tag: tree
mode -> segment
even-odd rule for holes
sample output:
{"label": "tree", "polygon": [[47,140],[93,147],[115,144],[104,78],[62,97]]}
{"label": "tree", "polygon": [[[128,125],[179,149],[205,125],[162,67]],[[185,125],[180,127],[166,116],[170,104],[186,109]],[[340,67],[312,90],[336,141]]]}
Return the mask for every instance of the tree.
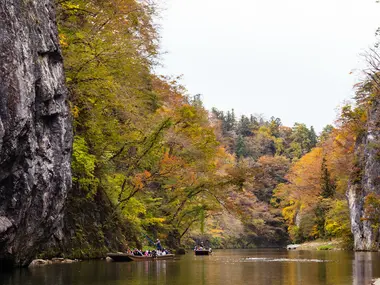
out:
{"label": "tree", "polygon": [[294,158],[299,158],[309,152],[315,145],[316,137],[314,132],[314,134],[307,128],[305,124],[295,123],[293,127],[291,136],[290,137],[292,141],[290,144],[290,148],[289,151]]}
{"label": "tree", "polygon": [[251,123],[247,116],[242,115],[238,123],[237,130],[236,129],[237,134],[243,136],[243,137],[252,136],[251,125]]}
{"label": "tree", "polygon": [[326,125],[323,129],[320,135],[320,141],[323,142],[327,140],[333,131],[334,129],[335,128],[331,125]]}
{"label": "tree", "polygon": [[224,118],[225,124],[225,128],[226,132],[230,132],[235,130],[236,123],[236,119],[234,111],[234,109],[231,110],[233,111],[227,111],[227,113],[225,119]]}
{"label": "tree", "polygon": [[280,118],[271,117],[269,122],[269,126],[270,134],[275,137],[279,137],[280,135],[280,131],[279,129],[282,124]]}
{"label": "tree", "polygon": [[331,180],[330,173],[328,169],[326,164],[326,160],[325,155],[322,160],[321,171],[322,175],[321,178],[321,196],[324,198],[331,198],[334,196],[335,192],[335,183]]}
{"label": "tree", "polygon": [[237,139],[236,148],[236,156],[238,159],[246,156],[247,153],[245,144],[244,137],[241,135],[239,135]]}
{"label": "tree", "polygon": [[318,141],[318,138],[312,125],[310,128],[310,148],[312,148],[316,146]]}

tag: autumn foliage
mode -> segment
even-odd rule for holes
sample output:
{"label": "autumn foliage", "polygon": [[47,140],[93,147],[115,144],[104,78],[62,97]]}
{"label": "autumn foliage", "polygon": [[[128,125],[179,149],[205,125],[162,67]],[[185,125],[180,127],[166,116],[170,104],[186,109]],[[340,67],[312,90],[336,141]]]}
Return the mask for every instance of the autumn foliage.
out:
{"label": "autumn foliage", "polygon": [[[93,0],[59,0],[58,19],[61,45],[64,57],[75,134],[72,164],[73,174],[73,190],[70,194],[67,218],[68,227],[74,215],[91,216],[92,226],[82,220],[74,225],[82,235],[73,237],[78,243],[73,246],[83,247],[87,236],[93,235],[95,226],[103,251],[106,244],[132,244],[138,246],[149,243],[143,236],[160,237],[170,247],[177,248],[184,244],[190,245],[198,239],[207,239],[214,245],[222,247],[240,247],[282,245],[290,240],[301,241],[312,239],[350,236],[347,204],[345,194],[349,182],[360,170],[354,157],[355,141],[363,130],[366,120],[366,112],[360,107],[345,106],[336,127],[327,126],[318,137],[313,128],[297,122],[293,127],[283,126],[280,118],[249,115],[237,118],[233,110],[225,112],[214,108],[209,112],[203,106],[199,96],[191,96],[180,82],[180,78],[157,75],[153,70],[159,61],[159,34],[153,18],[157,16],[158,6],[150,1],[122,0],[107,1]],[[108,210],[94,218],[86,209],[100,203]],[[368,198],[367,212],[377,214],[374,204],[378,200]]]}

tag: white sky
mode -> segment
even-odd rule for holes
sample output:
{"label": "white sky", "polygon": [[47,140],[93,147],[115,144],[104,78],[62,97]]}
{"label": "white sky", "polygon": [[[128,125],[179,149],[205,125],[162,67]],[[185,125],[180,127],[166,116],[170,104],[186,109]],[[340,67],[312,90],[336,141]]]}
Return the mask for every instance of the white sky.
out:
{"label": "white sky", "polygon": [[168,53],[162,57],[164,66],[157,71],[166,75],[184,75],[182,82],[192,95],[200,93],[206,108],[215,107],[224,111],[234,108],[237,114],[262,114],[267,118],[273,116],[281,118],[284,125],[292,126],[295,121],[313,125],[318,132],[327,124],[334,122],[337,114],[337,107],[353,96],[352,87],[358,77],[349,73],[363,66],[363,60],[360,55],[375,43],[375,31],[380,25],[380,5],[374,0],[206,0],[165,0],[161,22],[162,50]]}

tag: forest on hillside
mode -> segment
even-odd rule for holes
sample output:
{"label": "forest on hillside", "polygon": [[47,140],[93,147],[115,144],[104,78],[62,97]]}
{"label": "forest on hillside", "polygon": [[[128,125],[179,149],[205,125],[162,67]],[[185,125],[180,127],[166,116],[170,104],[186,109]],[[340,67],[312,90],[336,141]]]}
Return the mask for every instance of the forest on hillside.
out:
{"label": "forest on hillside", "polygon": [[[199,96],[189,94],[179,79],[156,74],[155,66],[160,63],[159,30],[154,20],[160,10],[152,1],[122,0],[107,1],[95,0],[61,0],[56,2],[60,42],[64,58],[66,79],[70,94],[70,104],[74,127],[74,137],[72,161],[73,188],[69,195],[65,215],[64,240],[58,245],[52,242],[45,249],[45,254],[53,256],[62,251],[67,255],[78,257],[92,257],[104,255],[107,251],[149,245],[149,239],[160,238],[164,245],[173,249],[192,246],[199,240],[207,241],[212,247],[231,248],[244,248],[262,246],[282,246],[287,243],[321,239],[341,238],[348,247],[352,246],[349,208],[345,193],[350,183],[360,178],[361,166],[355,152],[357,141],[366,131],[369,108],[378,94],[376,73],[369,72],[370,76],[356,86],[357,93],[356,104],[344,106],[336,124],[326,126],[320,134],[301,122],[285,127],[278,117],[265,118],[252,115],[236,117],[233,110],[205,109]],[[364,219],[373,219],[378,230],[380,196],[373,194],[366,198]]]}

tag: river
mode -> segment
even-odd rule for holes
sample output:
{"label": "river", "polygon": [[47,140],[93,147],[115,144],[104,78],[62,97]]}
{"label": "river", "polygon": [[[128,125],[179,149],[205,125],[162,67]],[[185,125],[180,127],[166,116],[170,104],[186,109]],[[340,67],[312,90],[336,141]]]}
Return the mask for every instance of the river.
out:
{"label": "river", "polygon": [[0,275],[0,285],[6,285],[133,285],[222,285],[261,284],[278,285],[294,285],[299,284],[312,285],[316,284],[347,285],[365,285],[370,284],[373,278],[380,278],[380,253],[335,251],[290,251],[274,249],[258,249],[256,250],[217,250],[210,256],[195,256],[190,252],[183,256],[179,256],[173,260],[129,262],[122,263],[110,262],[103,260],[87,261],[71,264],[59,264],[16,270],[10,273]]}

